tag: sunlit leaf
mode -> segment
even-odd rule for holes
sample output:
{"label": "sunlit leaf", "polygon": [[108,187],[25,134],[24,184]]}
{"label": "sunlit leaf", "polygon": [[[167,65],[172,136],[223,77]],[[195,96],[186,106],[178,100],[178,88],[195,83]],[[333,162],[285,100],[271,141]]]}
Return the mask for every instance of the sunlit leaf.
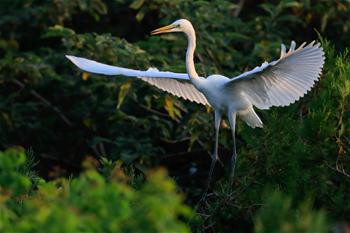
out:
{"label": "sunlit leaf", "polygon": [[88,79],[90,76],[90,74],[86,72],[82,72],[82,78],[84,81],[88,80]]}
{"label": "sunlit leaf", "polygon": [[144,0],[135,0],[130,4],[130,8],[137,10],[137,9],[141,8],[144,3]]}
{"label": "sunlit leaf", "polygon": [[121,106],[131,86],[131,82],[126,82],[120,86],[118,97],[117,109],[119,109]]}
{"label": "sunlit leaf", "polygon": [[44,38],[61,37],[65,37],[74,35],[75,33],[72,29],[64,27],[60,25],[56,25],[52,27],[49,27],[47,31],[41,36]]}

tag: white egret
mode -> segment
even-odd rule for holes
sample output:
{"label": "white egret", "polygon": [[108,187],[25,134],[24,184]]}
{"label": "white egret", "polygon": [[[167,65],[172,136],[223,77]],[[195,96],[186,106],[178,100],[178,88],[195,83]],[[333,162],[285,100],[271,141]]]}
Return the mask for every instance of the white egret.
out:
{"label": "white egret", "polygon": [[[146,71],[133,70],[104,64],[83,58],[72,56],[67,56],[73,63],[81,69],[88,72],[107,75],[121,75],[135,77],[139,78],[159,88],[176,96],[204,105],[210,105],[214,111],[215,141],[214,151],[212,155],[212,161],[209,172],[208,183],[207,189],[208,189],[215,164],[218,159],[218,139],[220,123],[223,115],[227,116],[232,133],[233,141],[233,154],[231,160],[231,182],[234,174],[236,159],[235,126],[237,116],[253,128],[258,127],[263,127],[263,123],[255,112],[253,106],[259,109],[268,109],[273,106],[286,106],[296,101],[310,90],[320,76],[324,62],[324,53],[322,48],[319,43],[315,44],[313,42],[305,46],[304,42],[299,48],[295,49],[296,44],[293,40],[287,53],[286,48],[282,43],[281,51],[279,59],[270,63],[266,62],[250,71],[244,73],[238,76],[230,78],[220,75],[215,74],[205,78],[199,76],[195,70],[194,59],[194,53],[196,45],[196,38],[195,31],[191,23],[185,19],[180,19],[167,26],[155,30],[150,33],[153,35],[172,32],[182,32],[186,34],[188,41],[188,45],[186,55],[186,66],[187,74],[183,73],[162,72],[152,68]],[[191,81],[189,82],[180,82],[175,79]]]}

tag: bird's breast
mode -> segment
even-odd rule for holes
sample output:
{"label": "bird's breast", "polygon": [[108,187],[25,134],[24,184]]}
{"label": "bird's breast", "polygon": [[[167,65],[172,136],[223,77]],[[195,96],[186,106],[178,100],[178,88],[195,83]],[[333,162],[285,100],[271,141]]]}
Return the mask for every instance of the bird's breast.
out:
{"label": "bird's breast", "polygon": [[246,99],[242,93],[227,89],[224,85],[230,80],[226,77],[219,75],[212,75],[206,79],[201,91],[206,97],[208,101],[215,110],[225,114],[229,111],[238,111],[242,109],[245,109],[252,104]]}

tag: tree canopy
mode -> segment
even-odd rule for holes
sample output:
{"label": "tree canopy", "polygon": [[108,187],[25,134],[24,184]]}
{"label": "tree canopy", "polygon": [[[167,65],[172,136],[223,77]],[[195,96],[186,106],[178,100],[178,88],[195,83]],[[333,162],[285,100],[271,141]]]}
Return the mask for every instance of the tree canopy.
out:
{"label": "tree canopy", "polygon": [[[350,2],[345,0],[333,1],[303,0],[260,1],[244,0],[233,1],[137,0],[2,0],[0,4],[0,150],[0,231],[11,232],[179,232],[321,232],[345,228],[350,214],[349,197],[350,177],[350,124],[350,59],[349,52],[350,30]],[[184,59],[187,39],[181,34],[169,34],[159,37],[150,37],[149,32],[157,27],[166,25],[180,18],[190,19],[197,32],[196,69],[203,76],[217,73],[232,77],[278,57],[281,43],[320,41],[326,53],[326,61],[321,79],[309,93],[299,101],[287,107],[258,112],[264,123],[264,129],[253,129],[238,120],[237,141],[238,156],[234,186],[230,186],[227,177],[228,166],[216,166],[213,185],[205,202],[198,203],[206,184],[212,146],[213,118],[211,109],[184,101],[161,91],[139,80],[132,80],[121,76],[107,77],[81,72],[65,58],[65,54],[87,57],[105,63],[137,69],[156,67],[161,70],[186,72]],[[229,165],[232,143],[227,124],[223,121],[219,156],[225,165]]]}

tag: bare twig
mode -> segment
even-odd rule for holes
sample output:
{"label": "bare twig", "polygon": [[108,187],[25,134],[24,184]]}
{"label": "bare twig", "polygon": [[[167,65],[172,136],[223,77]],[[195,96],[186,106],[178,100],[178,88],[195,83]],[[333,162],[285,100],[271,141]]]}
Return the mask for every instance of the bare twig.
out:
{"label": "bare twig", "polygon": [[149,112],[162,117],[170,118],[170,116],[169,115],[158,111],[148,107],[140,103],[129,95],[127,96],[130,97],[131,101],[132,100],[143,109]]}
{"label": "bare twig", "polygon": [[101,142],[97,145],[99,145],[100,151],[104,157],[105,156],[107,155],[103,142]]}
{"label": "bare twig", "polygon": [[96,145],[92,145],[94,146],[91,146],[91,148],[94,152],[96,155],[100,157],[101,155],[99,151],[100,150],[98,150]]}
{"label": "bare twig", "polygon": [[169,158],[170,157],[181,156],[191,153],[195,153],[199,152],[202,153],[206,153],[206,151],[205,150],[197,149],[199,150],[194,150],[181,152],[177,153],[169,154],[162,156],[161,159]]}
{"label": "bare twig", "polygon": [[186,141],[191,139],[191,137],[183,137],[185,138],[178,139],[174,139],[174,140],[162,138],[160,140],[166,143],[173,144]]}
{"label": "bare twig", "polygon": [[343,167],[339,168],[337,164],[336,166],[338,167],[335,168],[330,165],[326,162],[327,167],[328,167],[333,170],[347,177],[348,178],[350,178],[350,174],[346,172],[344,168]]}
{"label": "bare twig", "polygon": [[234,12],[234,14],[233,12],[234,17],[238,17],[242,9],[245,2],[245,0],[240,0],[238,4],[237,3],[237,7]]}
{"label": "bare twig", "polygon": [[[73,125],[71,122],[63,113],[59,108],[55,106],[49,101],[37,92],[35,90],[31,89],[30,90],[30,94],[32,95],[47,106],[51,108],[52,108],[53,111],[57,113],[60,118],[69,126],[71,127]],[[26,85],[22,82],[16,79],[12,79],[12,82],[16,84],[18,86],[23,89],[26,88]]]}

